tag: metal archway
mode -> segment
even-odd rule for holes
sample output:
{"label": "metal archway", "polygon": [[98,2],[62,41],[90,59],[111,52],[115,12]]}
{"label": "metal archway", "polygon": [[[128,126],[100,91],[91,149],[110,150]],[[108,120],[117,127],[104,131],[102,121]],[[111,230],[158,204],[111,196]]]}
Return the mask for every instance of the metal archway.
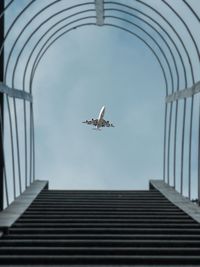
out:
{"label": "metal archway", "polygon": [[[194,138],[194,131],[198,131],[198,140],[200,139],[200,125],[193,125],[194,116],[200,116],[199,114],[194,114],[195,101],[200,90],[200,46],[199,41],[195,37],[195,30],[192,23],[187,23],[182,13],[182,7],[198,24],[200,21],[199,14],[195,10],[191,3],[185,0],[180,0],[178,6],[166,0],[159,0],[160,9],[156,8],[154,2],[145,0],[123,1],[118,0],[112,1],[106,1],[100,0],[92,1],[76,0],[72,6],[67,0],[54,0],[41,3],[37,0],[31,0],[28,4],[20,5],[17,0],[7,1],[4,7],[1,0],[1,12],[0,17],[2,30],[4,26],[4,19],[17,5],[19,10],[11,20],[5,32],[1,31],[1,78],[2,82],[0,86],[1,96],[1,160],[1,192],[5,191],[5,196],[1,198],[1,210],[5,199],[7,205],[35,180],[35,151],[33,99],[32,94],[34,78],[39,65],[49,48],[59,39],[66,34],[81,27],[111,27],[121,30],[138,39],[149,48],[160,67],[164,82],[166,92],[164,122],[163,163],[163,180],[178,189],[183,195],[184,181],[184,171],[186,146],[188,151],[187,174],[187,184],[188,190],[187,195],[191,200],[191,182],[192,178],[191,169],[193,159],[192,154],[192,142]],[[8,164],[5,152],[5,144],[3,136],[4,131],[3,94],[5,94],[5,101],[9,122],[10,143],[12,168],[12,177],[8,177],[7,172]],[[19,117],[24,123],[23,131],[24,133],[23,156],[21,152],[21,144],[19,138]],[[184,36],[172,25],[168,12],[179,23],[184,31]],[[182,126],[181,135],[181,146],[176,145],[178,138],[177,134],[180,117]],[[189,116],[189,138],[185,139],[186,121],[186,116]],[[23,115],[19,114],[17,107],[18,101],[23,101]],[[198,163],[198,179],[199,183],[198,198],[200,200],[200,168]],[[198,141],[198,161],[200,160],[200,142]],[[177,150],[179,150],[180,158],[180,167],[178,165]],[[12,179],[13,190],[7,185]],[[17,76],[19,67],[24,70]],[[183,104],[183,110],[179,109],[181,100]],[[12,36],[17,30],[17,34],[13,40]]]}

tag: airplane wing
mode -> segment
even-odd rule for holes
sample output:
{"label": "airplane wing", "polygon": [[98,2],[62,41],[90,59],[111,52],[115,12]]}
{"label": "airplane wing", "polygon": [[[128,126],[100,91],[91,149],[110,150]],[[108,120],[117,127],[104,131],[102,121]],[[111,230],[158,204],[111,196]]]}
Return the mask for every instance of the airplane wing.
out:
{"label": "airplane wing", "polygon": [[81,122],[84,123],[85,123],[89,125],[93,125],[96,126],[98,122],[98,120],[96,119],[91,119],[93,120],[88,120]]}
{"label": "airplane wing", "polygon": [[102,127],[114,127],[114,125],[108,121],[104,120],[102,122]]}

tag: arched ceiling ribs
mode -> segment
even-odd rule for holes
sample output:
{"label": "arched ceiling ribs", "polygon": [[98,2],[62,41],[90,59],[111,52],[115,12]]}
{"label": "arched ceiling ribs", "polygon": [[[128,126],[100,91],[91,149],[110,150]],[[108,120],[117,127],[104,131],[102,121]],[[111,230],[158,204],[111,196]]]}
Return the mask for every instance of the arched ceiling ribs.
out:
{"label": "arched ceiling ribs", "polygon": [[200,18],[195,11],[191,6],[186,0],[182,0],[187,6],[196,18],[200,23]]}
{"label": "arched ceiling ribs", "polygon": [[[38,65],[42,58],[50,47],[61,37],[67,33],[74,29],[74,25],[73,27],[65,31],[58,36],[52,41],[51,41],[49,45],[48,46],[48,41],[55,35],[60,31],[60,29],[58,30],[50,36],[43,46],[40,50],[34,62],[33,67],[31,72],[30,81],[30,87],[32,88],[33,79],[35,74],[36,68],[37,70]],[[151,50],[158,61],[158,62],[161,67],[164,77],[166,89],[166,93],[168,93],[168,84],[165,72],[164,67],[163,67],[159,57],[154,50],[145,40],[135,33],[125,28],[121,27],[117,25],[104,23],[104,26],[111,26],[125,31],[133,35],[139,39]],[[94,26],[97,24],[93,23],[86,23],[88,24],[76,25],[76,28],[80,28],[80,27],[92,25]],[[65,27],[69,26],[69,24],[68,24],[63,27]],[[42,52],[43,48],[45,50]],[[47,46],[45,49],[46,44]],[[82,19],[84,19],[83,17]]]}
{"label": "arched ceiling ribs", "polygon": [[[2,50],[8,37],[12,30],[15,25],[20,17],[21,17],[26,10],[28,10],[28,9],[35,1],[36,0],[32,0],[22,11],[18,14],[10,26],[5,34],[4,41],[0,48],[0,55],[2,52]],[[5,8],[3,13],[3,15],[6,10]]]}
{"label": "arched ceiling ribs", "polygon": [[[4,81],[6,82],[8,67],[11,57],[13,53],[13,51],[18,41],[22,35],[28,27],[36,18],[50,7],[63,0],[57,0],[52,3],[48,5],[43,8],[32,17],[25,25],[15,40],[15,41],[9,53],[9,55],[7,61],[5,65],[5,70]],[[69,10],[74,8],[77,7],[77,8],[82,6],[94,4],[93,2],[89,2],[85,3],[79,4],[72,6],[71,6],[67,9]],[[33,1],[29,4],[31,4],[35,1]],[[9,29],[10,31],[10,28]]]}
{"label": "arched ceiling ribs", "polygon": [[[117,8],[106,8],[105,11],[105,13],[111,11],[116,11],[123,14],[131,16],[139,20],[150,27],[162,40],[163,42],[167,47],[172,58],[176,74],[177,85],[176,87],[178,91],[179,89],[179,74],[177,64],[174,53],[173,53],[172,49],[167,41],[161,33],[151,24],[146,20],[136,15],[131,13],[124,10],[121,10]],[[150,19],[158,26],[167,34],[168,34],[162,26],[155,20],[148,16],[145,17],[148,17]],[[182,59],[181,55],[175,43],[174,44],[177,52],[178,52],[181,59],[181,62],[183,66],[183,69],[185,69],[184,63]],[[140,10],[134,9],[137,11],[141,14],[146,15],[144,13],[139,11]],[[109,16],[105,15],[105,18],[111,17],[113,16]],[[172,40],[173,42],[173,39]]]}
{"label": "arched ceiling ribs", "polygon": [[[140,3],[146,7],[147,7],[157,14],[159,17],[163,19],[163,22],[164,20],[175,34],[180,42],[186,54],[190,68],[192,78],[194,76],[194,72],[193,67],[191,62],[189,53],[184,43],[184,41],[178,33],[174,26],[166,19],[164,15],[163,15],[157,10],[149,4],[146,3],[141,0],[133,0],[135,1],[139,3]],[[187,84],[184,86],[187,87],[188,85],[188,81]]]}
{"label": "arched ceiling ribs", "polygon": [[[24,31],[27,26],[26,24],[25,26],[18,37],[22,36],[21,35]],[[31,22],[32,22],[35,17],[36,17],[38,13],[28,22],[28,26],[30,23]],[[12,53],[12,49],[10,54],[11,56]],[[8,60],[7,64],[9,62],[9,58]],[[15,85],[13,83],[12,81],[12,85]],[[48,4],[48,6],[46,8],[50,6]],[[15,41],[17,42],[17,41],[19,38]],[[54,3],[57,2],[56,0]],[[41,13],[41,12],[42,11],[38,12]],[[6,70],[7,72],[7,67]],[[13,45],[13,47],[14,47],[14,46]],[[19,58],[19,57],[18,56],[18,58]],[[8,67],[8,64],[7,65]],[[14,69],[14,71],[15,71],[15,70]]]}
{"label": "arched ceiling ribs", "polygon": [[[89,10],[85,10],[78,12],[77,12],[72,15],[66,17],[58,21],[54,24],[43,34],[42,35],[38,40],[37,42],[32,49],[30,53],[27,61],[25,67],[23,77],[23,90],[25,90],[25,83],[26,75],[29,63],[31,60],[31,58],[33,54],[38,47],[42,40],[47,36],[50,31],[51,31],[57,26],[64,21],[77,15],[79,15],[90,12],[90,11],[94,11],[94,9],[87,9]],[[69,25],[71,24],[70,22]]]}
{"label": "arched ceiling ribs", "polygon": [[[52,27],[47,30],[42,36],[39,40],[34,47],[34,49],[32,50],[28,60],[27,62],[28,64],[30,61],[30,56],[32,56],[33,53],[36,48],[37,45],[39,44],[40,40],[44,38],[44,37],[47,33],[61,22],[63,22],[63,21],[68,19],[68,18],[73,16],[68,16],[70,17],[67,17],[59,21],[53,25],[52,26]],[[86,12],[87,11],[83,11],[81,12],[75,13],[74,15]],[[25,76],[23,79],[23,88],[25,84]],[[26,75],[27,68],[27,64],[26,65],[25,69],[25,73]],[[168,44],[166,42],[167,47],[168,45],[169,50],[171,50]],[[155,29],[155,30],[160,36],[160,33]],[[165,38],[161,37],[163,40],[164,42],[164,39]],[[176,64],[175,62],[175,58],[174,60],[174,64]],[[149,25],[151,26],[150,23]],[[173,55],[172,56],[174,59]],[[178,74],[177,75],[178,77]]]}
{"label": "arched ceiling ribs", "polygon": [[[198,38],[195,39],[196,33],[191,23],[183,13],[182,8],[194,17],[193,22],[200,22],[199,17],[188,0],[179,0],[179,8],[175,7],[175,2],[166,0],[136,0],[126,1],[116,0],[110,1],[97,0],[100,6],[99,15],[96,9],[95,0],[74,0],[72,7],[68,0],[52,0],[48,1],[30,0],[25,4],[12,0],[7,0],[7,4],[0,16],[14,13],[6,33],[4,42],[0,50],[0,54],[3,50],[4,44],[8,44],[6,48],[9,54],[5,60],[6,66],[4,76],[4,82],[13,84],[11,90],[17,87],[27,93],[28,90],[32,91],[35,74],[41,61],[53,45],[62,37],[76,28],[100,26],[111,27],[117,30],[123,31],[140,40],[151,52],[158,63],[164,78],[166,90],[164,133],[164,145],[163,178],[167,172],[168,184],[172,168],[175,181],[177,170],[181,169],[181,179],[183,183],[183,169],[185,153],[186,139],[188,139],[188,176],[191,176],[192,151],[193,107],[193,95],[200,90],[199,82],[188,88],[189,83],[194,83],[199,76],[197,72],[199,56]],[[26,187],[35,179],[35,152],[33,108],[32,101],[27,106],[27,100],[23,96],[24,101],[23,112],[18,111],[15,97],[10,101],[7,94],[5,99],[7,102],[8,118],[10,130],[10,146],[12,151],[9,161],[13,174],[14,198],[22,188],[15,184],[15,179],[21,186],[21,177],[26,179]],[[21,156],[20,134],[18,128],[18,114],[24,122],[24,157]],[[178,99],[184,99],[184,106],[182,111],[178,106]],[[189,136],[185,137],[185,126],[188,119],[189,127]],[[191,96],[190,107],[190,119],[186,104],[186,101]],[[178,149],[180,150],[180,168],[177,163]],[[182,135],[178,132],[180,119],[182,124]],[[181,141],[181,145],[177,145],[178,137]],[[154,3],[160,3],[157,9]],[[23,169],[19,163],[23,160]],[[15,7],[19,7],[18,11],[14,11]],[[17,35],[14,39],[12,33]],[[174,133],[172,142],[172,129]],[[174,24],[175,20],[179,27]],[[184,86],[185,90],[180,90]]]}
{"label": "arched ceiling ribs", "polygon": [[[171,35],[169,31],[163,25],[168,25],[171,31],[175,34],[183,49],[189,64],[192,79],[194,82],[194,74],[193,67],[188,50],[184,43],[184,41],[167,18],[157,10],[152,5],[148,4],[141,0],[136,0],[134,1],[146,7],[144,12],[132,6],[123,4],[116,1],[104,1],[104,5],[105,19],[110,20],[109,23],[112,24],[112,20],[119,20],[126,22],[126,24],[130,26],[131,24],[135,27],[139,28],[147,35],[149,39],[154,40],[166,62],[170,75],[172,93],[174,90],[175,80],[176,82],[176,90],[179,90],[180,70],[178,66],[177,55],[181,67],[183,68],[183,75],[185,87],[187,87],[189,74],[186,71],[186,62],[184,62],[183,55],[179,50],[176,40]],[[72,10],[76,7],[87,7],[87,5],[92,5],[95,11],[95,3],[92,1],[78,4],[52,14],[41,23],[29,36],[22,45],[20,52],[17,56],[12,73],[12,85],[14,88],[15,80],[15,75],[18,64],[20,62],[20,58],[26,46],[30,41],[36,32],[46,23],[66,10]],[[11,49],[6,63],[5,74],[5,81],[6,81],[8,69],[13,52],[20,38],[23,34],[41,14],[49,8],[65,0],[56,0],[42,8],[40,11],[33,15],[23,28],[17,37]],[[152,34],[147,32],[144,28],[129,20],[121,17],[121,14],[126,14],[139,20],[145,25],[148,25],[161,39],[165,45],[165,49],[161,44],[160,46]],[[21,15],[22,16],[27,11],[36,0],[32,0],[16,17],[6,33],[5,40]],[[35,50],[31,51],[25,66],[25,72],[23,75],[23,90],[25,90],[26,79],[28,64],[30,65],[31,59]],[[196,43],[187,25],[181,17],[182,24],[186,27],[195,46],[198,54],[199,52]],[[149,15],[149,10],[155,12],[160,18],[159,22]],[[50,30],[50,27],[36,43],[36,47],[44,37]],[[92,11],[93,9],[89,9],[80,11],[84,13]],[[145,17],[142,18],[134,14],[133,11]],[[112,12],[116,12],[120,13],[120,16],[113,15]],[[191,6],[185,1],[183,2],[192,10]],[[156,30],[154,24],[159,27],[160,30]],[[176,16],[180,16],[175,10],[174,12]],[[171,6],[168,3],[169,9]],[[166,4],[164,0],[161,1]],[[168,36],[166,39],[164,35]],[[166,47],[168,52],[166,54]],[[150,20],[149,23],[146,19]],[[198,18],[197,14],[195,18]],[[64,18],[63,21],[68,18]],[[175,71],[174,75],[173,67]],[[129,11],[123,10],[128,9]],[[12,1],[8,4],[10,5]],[[177,53],[175,57],[175,52]],[[168,53],[170,55],[169,59]]]}
{"label": "arched ceiling ribs", "polygon": [[0,14],[0,18],[3,16],[6,11],[14,1],[15,0],[11,0],[4,8],[3,12],[1,13]]}
{"label": "arched ceiling ribs", "polygon": [[[197,54],[197,58],[199,55],[199,50],[196,42],[189,28],[183,19],[173,7],[172,9],[172,6],[164,0],[160,0],[166,5],[170,8],[181,21],[185,27],[188,33],[189,34],[195,48]],[[193,84],[195,83],[195,79],[193,71],[192,73],[192,80]],[[192,65],[190,57],[189,56],[190,61],[190,65]]]}
{"label": "arched ceiling ribs", "polygon": [[[41,25],[38,27],[39,28]],[[16,69],[16,67],[15,68],[14,70]],[[35,33],[33,32],[33,33]],[[18,61],[18,59],[17,60]],[[43,24],[43,23],[42,23]],[[23,30],[22,30],[23,31]],[[20,53],[21,54],[21,53]],[[19,55],[20,56],[20,55]],[[19,58],[19,57],[18,58]],[[15,66],[16,66],[16,65]]]}
{"label": "arched ceiling ribs", "polygon": [[[187,82],[187,77],[185,64],[183,58],[175,41],[174,40],[162,24],[146,13],[141,11],[141,10],[131,6],[124,4],[112,1],[108,1],[106,2],[105,3],[105,7],[107,3],[108,5],[112,4],[112,6],[117,6],[117,8],[105,8],[105,11],[114,10],[120,10],[120,12],[124,12],[133,16],[136,16],[132,14],[134,13],[127,12],[122,9],[119,8],[125,8],[129,10],[129,11],[133,11],[138,13],[138,15],[141,15],[150,20],[156,25],[158,26],[163,33],[167,35],[167,36],[174,46],[175,49],[179,57],[181,64],[181,65],[183,68],[184,84],[186,88]],[[179,90],[179,83],[177,86],[177,90]],[[140,18],[141,20],[141,17]]]}
{"label": "arched ceiling ribs", "polygon": [[146,34],[156,45],[159,49],[166,62],[169,72],[170,75],[169,75],[171,82],[172,93],[173,91],[174,93],[174,81],[171,67],[168,59],[164,51],[155,38],[151,35],[145,30],[140,26],[126,19],[115,16],[105,16],[105,18],[110,18],[118,20],[122,20],[120,21],[125,22],[131,25],[136,27]]}
{"label": "arched ceiling ribs", "polygon": [[[179,19],[182,23],[186,29],[188,33],[189,34],[195,48],[197,55],[198,57],[200,52],[200,51],[198,47],[197,43],[192,33],[187,24],[177,11],[167,2],[165,1],[167,0],[160,0],[168,6]],[[194,14],[194,11],[193,12]]]}
{"label": "arched ceiling ribs", "polygon": [[[38,30],[47,22],[55,16],[57,16],[62,13],[69,10],[69,8],[67,8],[63,10],[54,14],[47,19],[42,22],[29,36],[26,41],[23,45],[17,57],[13,70],[12,83],[13,88],[14,86],[14,80],[17,66],[19,62],[21,56],[26,46],[31,39]],[[81,11],[67,17],[67,19],[73,18],[74,16],[82,14],[87,12],[94,12],[94,9],[86,9],[88,10]],[[48,33],[53,27],[57,25],[57,23],[55,24],[47,30],[46,31],[45,33]],[[62,22],[66,19],[63,19],[59,22]],[[93,18],[95,18],[94,15]],[[26,89],[24,88],[23,88],[24,90]]]}

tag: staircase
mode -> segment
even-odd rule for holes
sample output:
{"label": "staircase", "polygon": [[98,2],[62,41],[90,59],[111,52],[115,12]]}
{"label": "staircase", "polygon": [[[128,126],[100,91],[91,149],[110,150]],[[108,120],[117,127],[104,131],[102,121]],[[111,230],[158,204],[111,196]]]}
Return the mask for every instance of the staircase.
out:
{"label": "staircase", "polygon": [[8,265],[29,266],[38,265],[42,266],[47,265],[57,266],[66,265],[141,265],[145,266],[150,265],[200,265],[200,225],[192,219],[168,200],[159,192],[155,190],[145,191],[86,191],[48,190],[44,189],[37,197],[21,217],[15,223],[9,230],[8,234],[4,235],[0,240],[0,264]]}

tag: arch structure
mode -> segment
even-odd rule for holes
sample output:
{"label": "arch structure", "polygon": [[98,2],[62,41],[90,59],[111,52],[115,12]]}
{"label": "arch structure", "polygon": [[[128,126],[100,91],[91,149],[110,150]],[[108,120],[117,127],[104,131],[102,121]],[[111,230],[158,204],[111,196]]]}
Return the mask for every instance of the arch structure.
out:
{"label": "arch structure", "polygon": [[[2,179],[1,183],[3,207],[7,206],[33,182],[36,176],[35,155],[34,110],[33,83],[36,76],[38,67],[49,49],[58,40],[68,33],[83,27],[111,27],[127,33],[130,37],[139,39],[151,52],[160,68],[160,74],[163,78],[163,87],[159,90],[165,90],[164,108],[163,169],[163,178],[165,182],[174,187],[181,193],[191,199],[193,190],[200,188],[200,130],[199,118],[200,66],[200,42],[198,30],[200,25],[200,6],[194,6],[193,2],[186,0],[171,1],[167,0],[116,0],[112,1],[94,0],[46,0],[42,1],[38,0],[23,1],[13,0],[5,0],[1,7],[0,21],[1,25],[1,67],[2,71],[0,87],[1,101],[1,169]],[[200,190],[195,195],[200,199]]]}

